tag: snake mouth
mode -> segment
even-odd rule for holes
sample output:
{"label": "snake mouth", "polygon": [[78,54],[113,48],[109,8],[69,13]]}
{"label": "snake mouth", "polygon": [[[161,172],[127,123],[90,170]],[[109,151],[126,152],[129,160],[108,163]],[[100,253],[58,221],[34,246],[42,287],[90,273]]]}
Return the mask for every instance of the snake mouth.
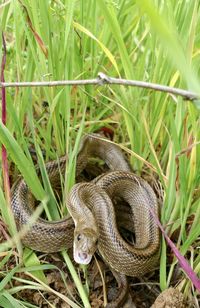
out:
{"label": "snake mouth", "polygon": [[92,256],[87,254],[86,252],[75,252],[74,255],[74,259],[76,263],[81,264],[85,264],[85,265],[89,264],[92,258]]}

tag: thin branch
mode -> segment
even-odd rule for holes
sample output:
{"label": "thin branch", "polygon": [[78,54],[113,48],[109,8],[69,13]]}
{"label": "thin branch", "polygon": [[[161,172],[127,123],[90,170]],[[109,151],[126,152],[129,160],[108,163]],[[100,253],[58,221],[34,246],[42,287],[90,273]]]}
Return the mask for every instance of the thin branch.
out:
{"label": "thin branch", "polygon": [[192,101],[200,98],[200,96],[196,93],[182,89],[178,88],[171,87],[154,83],[144,82],[145,81],[130,80],[118,78],[109,77],[103,73],[99,73],[97,78],[93,79],[77,80],[52,81],[38,82],[0,82],[0,88],[5,87],[42,87],[46,86],[50,87],[57,86],[83,85],[98,85],[100,86],[108,84],[129,86],[138,87],[144,88],[167,93],[184,97],[184,99]]}

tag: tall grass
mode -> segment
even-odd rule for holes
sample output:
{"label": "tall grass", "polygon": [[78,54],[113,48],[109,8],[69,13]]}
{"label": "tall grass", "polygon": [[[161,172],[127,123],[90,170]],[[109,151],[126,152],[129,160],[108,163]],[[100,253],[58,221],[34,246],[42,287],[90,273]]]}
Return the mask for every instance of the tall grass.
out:
{"label": "tall grass", "polygon": [[[115,122],[115,141],[126,145],[133,152],[130,158],[134,170],[139,174],[143,171],[145,159],[154,166],[164,189],[164,202],[161,208],[161,219],[170,237],[178,229],[177,245],[181,252],[186,255],[194,270],[200,274],[197,240],[200,234],[199,224],[200,216],[200,164],[199,102],[190,103],[174,96],[136,88],[125,88],[121,86],[105,87],[82,86],[82,87],[27,88],[7,89],[7,128],[0,122],[0,142],[5,145],[9,156],[9,162],[15,162],[15,174],[20,172],[36,197],[42,201],[48,193],[51,197],[49,207],[50,216],[54,219],[59,216],[59,212],[65,213],[64,202],[57,208],[46,177],[44,175],[44,190],[37,176],[29,151],[30,145],[35,147],[40,167],[45,175],[44,163],[41,153],[45,152],[47,161],[68,153],[69,161],[64,184],[66,194],[74,182],[75,159],[82,133],[96,130],[103,126],[111,126]],[[86,1],[64,0],[48,1],[14,0],[5,5],[0,4],[1,29],[5,34],[7,45],[7,60],[5,74],[6,81],[58,80],[95,77],[100,70],[110,75],[153,82],[194,90],[199,94],[200,38],[199,34],[200,20],[199,2],[195,0],[137,1],[126,0],[116,1],[94,0]],[[173,276],[176,260],[167,267],[167,247],[163,240],[160,264],[160,286],[162,290],[169,286]],[[66,253],[64,257],[74,279],[84,306],[90,306],[85,290],[76,273]],[[15,298],[17,291],[10,288],[0,294],[1,303],[22,307],[22,301]],[[7,273],[6,280],[0,284],[1,289],[15,278],[18,271],[32,273],[32,267],[22,267],[18,265]],[[2,184],[0,190],[0,199],[1,215],[9,226],[10,222]],[[190,281],[186,277],[181,286],[186,295],[193,293]],[[32,282],[31,287],[47,288],[44,273],[37,282]],[[1,263],[2,267],[9,259],[13,250],[7,249],[6,255]],[[44,269],[35,255],[35,263],[40,273]],[[31,306],[23,302],[23,306]],[[24,286],[29,282],[23,281]],[[136,159],[137,155],[143,159]]]}

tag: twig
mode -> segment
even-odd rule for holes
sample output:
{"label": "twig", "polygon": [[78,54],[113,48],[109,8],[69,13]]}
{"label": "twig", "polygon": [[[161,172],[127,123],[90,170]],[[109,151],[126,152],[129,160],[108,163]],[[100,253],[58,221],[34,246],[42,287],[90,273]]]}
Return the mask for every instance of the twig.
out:
{"label": "twig", "polygon": [[118,78],[109,77],[103,73],[99,73],[97,78],[94,79],[76,80],[50,81],[34,82],[0,82],[0,88],[5,87],[42,87],[46,86],[50,87],[57,86],[83,85],[98,85],[100,86],[110,84],[129,86],[138,87],[149,89],[162,92],[169,93],[174,95],[178,95],[184,97],[184,99],[192,101],[200,98],[200,96],[196,93],[182,89],[167,86],[158,84],[135,80],[130,80]]}
{"label": "twig", "polygon": [[181,151],[176,154],[176,158],[177,158],[182,155],[186,153],[188,154],[188,152],[191,152],[192,148],[196,146],[200,145],[200,144],[199,140],[198,142],[196,142],[192,144],[186,148],[182,149]]}

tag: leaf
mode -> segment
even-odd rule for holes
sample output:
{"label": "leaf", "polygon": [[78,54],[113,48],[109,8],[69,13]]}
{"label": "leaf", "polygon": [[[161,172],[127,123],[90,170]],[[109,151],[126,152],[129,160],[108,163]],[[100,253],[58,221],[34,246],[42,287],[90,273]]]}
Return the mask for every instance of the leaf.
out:
{"label": "leaf", "polygon": [[13,137],[7,128],[3,124],[1,120],[0,121],[0,141],[5,147],[11,157],[11,158],[15,163],[20,171],[27,184],[38,201],[39,200],[45,199],[46,194],[45,193],[37,176],[33,163],[29,160],[27,158],[20,147],[16,140]]}
{"label": "leaf", "polygon": [[33,27],[32,23],[27,10],[25,6],[23,6],[24,9],[27,15],[27,21],[30,28],[37,42],[40,47],[46,58],[48,58],[48,50],[44,43],[42,39],[39,35],[35,30]]}
{"label": "leaf", "polygon": [[91,38],[97,42],[100,46],[109,59],[111,63],[112,63],[116,70],[118,75],[120,76],[119,70],[118,67],[117,62],[116,62],[114,57],[107,47],[99,40],[88,30],[84,27],[79,24],[80,23],[74,22],[73,21],[73,26],[77,29],[84,33]]}
{"label": "leaf", "polygon": [[[35,253],[30,249],[26,247],[24,250],[23,255],[23,261],[25,266],[27,267],[38,266],[40,265],[40,261]],[[34,276],[46,284],[47,284],[47,280],[43,272],[43,271],[38,269],[38,270],[33,272],[32,275]]]}
{"label": "leaf", "polygon": [[17,300],[6,290],[5,290],[1,293],[0,294],[0,306],[2,307],[9,308],[7,307],[12,308],[21,308],[25,306],[23,305],[21,305],[18,300]]}
{"label": "leaf", "polygon": [[104,17],[106,21],[109,26],[110,30],[113,34],[113,36],[117,43],[119,50],[122,62],[126,77],[129,79],[131,79],[133,75],[132,68],[132,64],[129,57],[122,35],[121,29],[112,5],[107,5],[105,1],[103,0],[98,0],[97,3],[101,10]]}

